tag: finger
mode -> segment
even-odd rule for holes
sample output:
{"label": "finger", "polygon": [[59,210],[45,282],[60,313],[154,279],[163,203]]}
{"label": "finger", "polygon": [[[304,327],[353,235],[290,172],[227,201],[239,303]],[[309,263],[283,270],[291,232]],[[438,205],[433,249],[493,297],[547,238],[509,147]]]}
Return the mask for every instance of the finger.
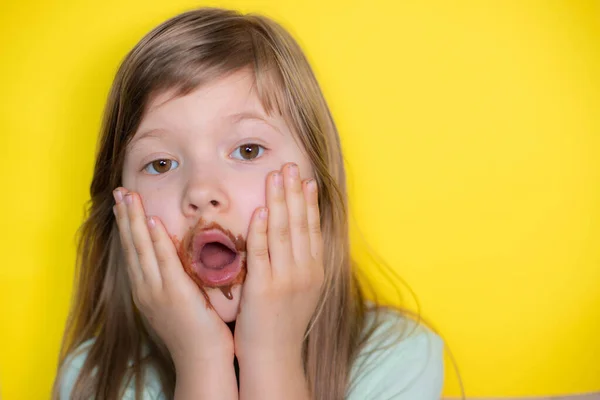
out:
{"label": "finger", "polygon": [[162,287],[162,280],[160,274],[152,241],[149,234],[146,216],[139,195],[133,192],[130,192],[124,195],[124,202],[127,206],[132,242],[139,261],[140,269],[142,270],[144,281],[152,287]]}
{"label": "finger", "polygon": [[159,271],[163,282],[163,287],[175,287],[177,281],[184,273],[183,267],[175,246],[161,220],[157,216],[152,216],[147,219],[149,229],[150,237],[153,243],[154,249]]}
{"label": "finger", "polygon": [[318,193],[316,181],[313,179],[309,179],[304,184],[304,188],[303,188],[305,200],[307,205],[307,214],[308,230],[310,241],[311,254],[317,260],[322,257],[323,243],[321,228],[320,214],[318,200]]}
{"label": "finger", "polygon": [[278,171],[271,174],[268,179],[266,198],[269,215],[267,222],[267,232],[268,244],[272,273],[274,276],[279,273],[284,273],[290,264],[294,262],[290,238],[290,233],[289,229],[287,207],[285,199],[282,174]]}
{"label": "finger", "polygon": [[121,244],[126,259],[127,269],[130,280],[134,286],[140,285],[144,280],[143,274],[133,244],[129,224],[129,218],[123,195],[128,192],[122,188],[118,188],[114,190],[113,195],[116,203],[113,209],[118,227]]}
{"label": "finger", "polygon": [[312,258],[310,244],[310,240],[308,234],[307,209],[298,168],[297,164],[288,164],[284,170],[284,179],[285,197],[287,205],[288,217],[293,255],[297,265],[306,265]]}
{"label": "finger", "polygon": [[259,281],[272,278],[272,274],[271,265],[269,257],[269,253],[267,233],[268,208],[258,208],[254,213],[250,226],[247,239],[247,263],[248,279]]}

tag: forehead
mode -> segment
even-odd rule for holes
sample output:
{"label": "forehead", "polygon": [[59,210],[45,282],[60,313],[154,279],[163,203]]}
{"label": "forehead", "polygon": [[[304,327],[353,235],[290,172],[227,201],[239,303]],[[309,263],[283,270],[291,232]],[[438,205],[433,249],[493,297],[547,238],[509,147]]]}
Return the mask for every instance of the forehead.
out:
{"label": "forehead", "polygon": [[167,116],[175,113],[180,117],[188,113],[192,113],[197,116],[209,116],[243,109],[266,114],[254,88],[254,80],[252,74],[245,71],[241,71],[218,78],[201,85],[188,94],[177,97],[174,89],[164,91],[151,98],[146,107],[145,119]]}
{"label": "forehead", "polygon": [[215,79],[204,84],[184,96],[176,96],[175,89],[162,92],[152,97],[148,102],[144,116],[138,131],[146,128],[150,125],[159,124],[167,122],[173,124],[223,122],[224,117],[236,123],[235,115],[253,115],[279,125],[284,123],[282,116],[275,113],[267,114],[257,94],[253,73],[247,70],[242,70]]}

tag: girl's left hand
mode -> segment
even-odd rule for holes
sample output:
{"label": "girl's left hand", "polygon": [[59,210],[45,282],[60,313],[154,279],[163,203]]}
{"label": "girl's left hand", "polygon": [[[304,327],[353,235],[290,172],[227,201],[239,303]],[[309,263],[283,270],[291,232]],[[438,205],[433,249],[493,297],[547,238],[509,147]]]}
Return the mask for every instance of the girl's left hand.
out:
{"label": "girl's left hand", "polygon": [[301,361],[304,336],[319,299],[324,276],[322,253],[322,241],[316,182],[312,179],[301,182],[298,166],[290,163],[285,165],[282,170],[271,173],[267,179],[266,199],[267,207],[257,209],[252,218],[247,239],[247,277],[243,288],[239,315],[237,319],[234,337],[235,352],[241,364],[251,364],[257,368],[265,362],[274,363],[291,359]]}

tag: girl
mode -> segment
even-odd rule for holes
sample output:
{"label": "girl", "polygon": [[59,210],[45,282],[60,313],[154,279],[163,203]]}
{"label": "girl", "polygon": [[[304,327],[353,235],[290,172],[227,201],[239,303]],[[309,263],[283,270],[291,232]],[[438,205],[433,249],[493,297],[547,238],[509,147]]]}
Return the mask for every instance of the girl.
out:
{"label": "girl", "polygon": [[431,400],[440,397],[443,372],[441,339],[399,311],[378,307],[366,302],[350,257],[345,176],[338,133],[320,89],[301,48],[282,27],[265,17],[206,7],[176,16],[154,29],[127,55],[116,76],[107,104],[91,189],[91,206],[80,235],[75,302],[66,327],[53,397],[61,399],[382,399]]}

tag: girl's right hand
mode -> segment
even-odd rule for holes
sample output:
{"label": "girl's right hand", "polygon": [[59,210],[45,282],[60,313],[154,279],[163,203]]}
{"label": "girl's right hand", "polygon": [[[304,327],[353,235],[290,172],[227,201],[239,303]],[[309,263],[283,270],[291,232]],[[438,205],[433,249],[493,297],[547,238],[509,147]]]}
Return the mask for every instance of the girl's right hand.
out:
{"label": "girl's right hand", "polygon": [[234,355],[233,337],[228,327],[209,305],[200,290],[184,270],[174,245],[162,223],[157,217],[147,218],[139,195],[124,188],[118,188],[113,192],[116,204],[114,209],[127,265],[134,302],[169,350],[177,371],[181,369],[198,371],[199,367],[208,363],[225,362],[232,366]]}

